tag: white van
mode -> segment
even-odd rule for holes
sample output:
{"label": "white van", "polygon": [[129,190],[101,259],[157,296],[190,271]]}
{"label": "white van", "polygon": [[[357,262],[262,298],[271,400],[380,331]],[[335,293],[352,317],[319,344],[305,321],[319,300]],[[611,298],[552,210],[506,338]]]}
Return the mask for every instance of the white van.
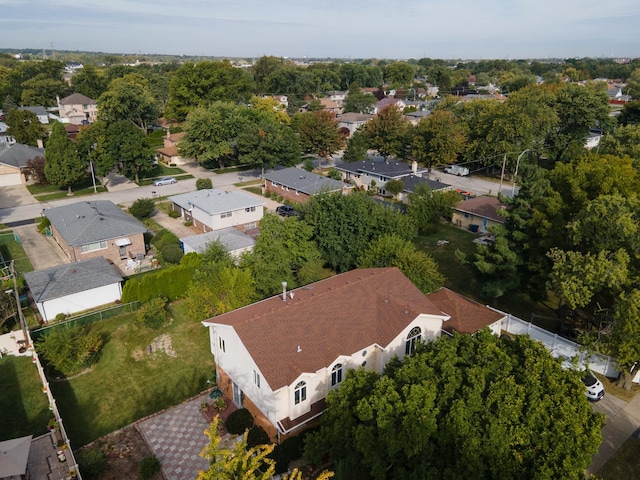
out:
{"label": "white van", "polygon": [[456,165],[450,165],[452,166],[445,167],[444,170],[447,173],[454,175],[461,176],[465,176],[469,175],[469,170],[468,168]]}

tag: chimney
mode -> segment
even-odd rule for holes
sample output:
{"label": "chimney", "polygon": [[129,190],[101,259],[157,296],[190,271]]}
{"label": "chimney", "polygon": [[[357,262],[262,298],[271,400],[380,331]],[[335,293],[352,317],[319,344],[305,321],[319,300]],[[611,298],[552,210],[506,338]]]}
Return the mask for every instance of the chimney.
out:
{"label": "chimney", "polygon": [[282,283],[282,300],[285,301],[286,301],[287,297],[287,293],[286,291],[287,287],[287,283],[288,282],[284,281]]}
{"label": "chimney", "polygon": [[37,147],[41,149],[45,148],[44,147],[42,139],[37,139]]}
{"label": "chimney", "polygon": [[414,174],[416,174],[417,173],[418,165],[417,161],[413,160],[411,164],[411,169]]}

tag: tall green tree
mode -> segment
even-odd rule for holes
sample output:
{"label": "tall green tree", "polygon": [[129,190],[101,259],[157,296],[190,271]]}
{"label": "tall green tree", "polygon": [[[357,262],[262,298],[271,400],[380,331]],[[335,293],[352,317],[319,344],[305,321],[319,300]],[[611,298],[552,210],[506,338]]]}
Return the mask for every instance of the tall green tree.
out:
{"label": "tall green tree", "polygon": [[415,159],[429,169],[429,174],[434,166],[450,164],[456,161],[458,154],[462,153],[465,143],[465,135],[463,129],[457,122],[452,113],[447,111],[436,110],[433,114],[421,119],[413,131],[411,139],[411,151]]}
{"label": "tall green tree", "polygon": [[312,239],[313,233],[312,227],[305,222],[293,217],[282,220],[275,214],[265,214],[260,223],[260,234],[257,239],[252,253],[243,258],[242,265],[250,268],[254,276],[258,293],[264,297],[276,294],[281,288],[281,281],[287,281],[290,289],[317,281],[330,275],[330,272],[323,269],[323,262],[320,252]]}
{"label": "tall green tree", "polygon": [[361,130],[357,130],[349,139],[342,158],[345,163],[365,160],[367,157],[368,145],[368,141],[365,135]]}
{"label": "tall green tree", "polygon": [[374,149],[382,156],[386,159],[390,156],[402,156],[406,151],[406,146],[409,138],[411,125],[404,117],[401,110],[396,105],[392,105],[379,112],[377,116],[362,127],[363,133],[366,137],[370,148]]}
{"label": "tall green tree", "polygon": [[452,207],[461,200],[461,195],[456,192],[448,190],[443,192],[431,190],[427,184],[422,184],[417,186],[408,198],[407,214],[411,219],[413,223],[420,232],[427,233],[434,231],[439,224],[441,218],[446,218],[450,219]]}
{"label": "tall green tree", "polygon": [[14,137],[16,142],[33,146],[37,146],[37,141],[45,138],[46,134],[46,127],[39,122],[38,118],[32,111],[12,109],[6,113],[5,120],[8,127],[7,131],[7,135]]}
{"label": "tall green tree", "polygon": [[386,82],[393,88],[412,86],[415,70],[411,64],[405,62],[394,62],[384,67],[384,74]]}
{"label": "tall green tree", "polygon": [[631,158],[635,167],[640,167],[640,125],[626,125],[615,128],[608,134],[602,138],[598,147],[597,151],[602,154],[607,154],[619,157],[623,156],[627,156]]}
{"label": "tall green tree", "polygon": [[593,411],[586,398],[579,372],[563,370],[561,366],[540,343],[525,336],[499,338],[484,330],[474,335],[457,335],[421,345],[412,356],[388,364],[382,375],[363,369],[349,372],[339,387],[327,396],[327,410],[321,419],[321,429],[307,437],[305,453],[312,461],[319,461],[326,452],[335,463],[346,466],[345,478],[361,478],[362,474],[374,479],[434,478],[449,480],[465,478],[488,479],[527,478],[580,480],[602,440],[601,429],[605,417]]}
{"label": "tall green tree", "polygon": [[63,125],[58,122],[53,124],[52,129],[45,152],[45,175],[48,182],[68,189],[68,195],[72,195],[72,186],[86,176],[86,165],[81,161],[75,146],[70,140]]}
{"label": "tall green tree", "polygon": [[107,89],[98,99],[99,119],[103,120],[108,123],[114,123],[118,121],[128,121],[146,134],[148,125],[157,120],[159,113],[158,106],[155,99],[151,94],[148,80],[140,74],[128,74],[123,77],[112,80]]}
{"label": "tall green tree", "polygon": [[60,78],[49,78],[46,74],[42,73],[22,83],[22,88],[21,103],[24,105],[37,105],[47,107],[51,107],[56,105],[56,97],[65,95],[68,91],[68,85]]}
{"label": "tall green tree", "polygon": [[335,154],[343,148],[345,140],[339,129],[338,122],[333,113],[326,111],[317,111],[313,112],[300,113],[294,116],[292,120],[292,128],[298,133],[301,147],[303,152],[315,155],[327,161],[331,155]]}
{"label": "tall green tree", "polygon": [[401,237],[396,234],[386,234],[372,241],[366,249],[359,257],[357,261],[357,268],[397,267],[424,293],[432,293],[444,285],[444,278],[439,271],[437,262],[428,254],[418,249],[412,242]]}
{"label": "tall green tree", "polygon": [[409,217],[377,203],[364,193],[354,192],[348,195],[335,193],[313,196],[304,208],[303,220],[313,227],[313,238],[318,246],[325,264],[335,271],[344,272],[355,267],[357,259],[366,249],[369,244],[381,235],[395,233],[408,240],[415,238],[416,230]]}
{"label": "tall green tree", "polygon": [[354,113],[371,114],[374,112],[377,101],[376,97],[372,94],[367,92],[363,92],[359,84],[353,83],[349,86],[349,90],[343,105],[343,112],[346,113],[352,112]]}
{"label": "tall green tree", "polygon": [[93,99],[97,99],[107,90],[108,82],[106,77],[103,71],[90,64],[88,64],[74,74],[71,78],[71,85],[74,91]]}
{"label": "tall green tree", "polygon": [[233,67],[231,63],[227,61],[217,62],[206,61],[195,63],[186,63],[172,74],[169,86],[169,97],[165,107],[165,117],[175,120],[184,120],[194,108],[208,105],[213,102],[236,102],[249,100],[254,90],[253,81],[247,72],[242,69]]}
{"label": "tall green tree", "polygon": [[195,109],[188,115],[184,128],[185,134],[179,145],[179,149],[182,155],[196,160],[201,163],[217,161],[222,169],[226,159],[235,153],[235,147],[238,136],[253,125],[258,123],[259,111],[226,102],[215,102],[206,108],[202,107]]}
{"label": "tall green tree", "polygon": [[491,229],[495,236],[495,241],[490,245],[478,245],[477,249],[474,255],[473,266],[477,269],[481,276],[482,280],[482,292],[484,296],[493,300],[501,297],[508,292],[516,290],[520,283],[520,277],[521,273],[519,269],[521,259],[517,252],[513,250],[506,235],[502,234],[502,230],[499,226]]}
{"label": "tall green tree", "polygon": [[284,166],[292,166],[300,162],[301,152],[298,138],[289,126],[277,123],[269,118],[262,121],[257,125],[250,125],[237,136],[236,147],[239,161],[242,163],[260,166],[264,175],[264,168],[272,168],[277,164]]}

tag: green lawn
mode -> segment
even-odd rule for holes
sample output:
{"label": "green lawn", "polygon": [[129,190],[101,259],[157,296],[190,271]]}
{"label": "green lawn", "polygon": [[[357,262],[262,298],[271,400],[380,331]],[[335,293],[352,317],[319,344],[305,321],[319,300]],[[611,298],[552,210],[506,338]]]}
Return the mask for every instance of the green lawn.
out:
{"label": "green lawn", "polygon": [[597,477],[603,480],[631,480],[640,478],[640,441],[632,436],[621,447],[597,473]]}
{"label": "green lawn", "polygon": [[[90,371],[69,380],[51,381],[51,387],[70,437],[75,447],[80,446],[148,415],[179,403],[207,388],[206,380],[214,376],[214,361],[210,351],[208,331],[198,322],[186,317],[180,305],[175,305],[172,310],[174,320],[169,326],[159,330],[151,330],[136,323],[134,313],[92,324],[92,331],[101,333],[108,339],[101,352],[99,362],[92,367]],[[163,353],[147,354],[146,349],[153,339],[164,333],[170,334],[177,357],[173,358]]]}
{"label": "green lawn", "polygon": [[32,362],[30,356],[22,357],[7,356],[0,359],[0,412],[2,412],[2,420],[0,424],[0,441],[22,436],[31,435],[37,436],[45,433],[48,421],[52,418],[52,414],[48,407],[47,397],[42,391],[42,384],[38,375],[36,366]]}
{"label": "green lawn", "polygon": [[[47,202],[53,200],[64,198],[68,198],[67,191],[66,189],[62,190],[58,188],[56,193],[44,194],[36,195],[34,198],[40,202]],[[93,186],[75,189],[72,190],[74,197],[92,195],[95,193],[107,192],[106,188],[96,184],[95,192]]]}
{"label": "green lawn", "polygon": [[[455,291],[484,304],[488,304],[512,314],[524,320],[531,321],[532,313],[537,315],[534,322],[541,327],[554,331],[558,329],[554,310],[557,306],[553,300],[543,303],[533,302],[527,295],[516,293],[508,294],[496,301],[482,297],[481,293],[482,287],[479,276],[472,265],[461,263],[455,256],[456,249],[462,251],[466,256],[467,260],[473,260],[473,255],[477,249],[472,240],[477,237],[472,233],[443,222],[435,233],[425,236],[419,236],[415,241],[417,246],[432,255],[439,265],[441,273],[446,277],[445,286]],[[437,244],[438,240],[444,240],[450,242],[442,245]]]}
{"label": "green lawn", "polygon": [[5,261],[13,259],[15,263],[15,267],[18,273],[30,272],[33,271],[33,267],[21,244],[15,241],[15,239],[13,231],[4,231],[0,233],[0,251]]}

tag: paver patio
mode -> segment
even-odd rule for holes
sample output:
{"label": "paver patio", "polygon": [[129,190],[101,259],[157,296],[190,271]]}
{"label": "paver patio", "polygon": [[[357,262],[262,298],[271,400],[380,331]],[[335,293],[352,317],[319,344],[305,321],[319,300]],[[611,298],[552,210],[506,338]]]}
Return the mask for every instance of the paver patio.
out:
{"label": "paver patio", "polygon": [[198,455],[208,443],[209,439],[203,432],[208,429],[208,422],[200,412],[201,394],[182,404],[141,420],[137,423],[137,427],[162,465],[162,470],[167,480],[189,480],[196,479],[199,471],[207,469],[209,465],[207,460]]}

